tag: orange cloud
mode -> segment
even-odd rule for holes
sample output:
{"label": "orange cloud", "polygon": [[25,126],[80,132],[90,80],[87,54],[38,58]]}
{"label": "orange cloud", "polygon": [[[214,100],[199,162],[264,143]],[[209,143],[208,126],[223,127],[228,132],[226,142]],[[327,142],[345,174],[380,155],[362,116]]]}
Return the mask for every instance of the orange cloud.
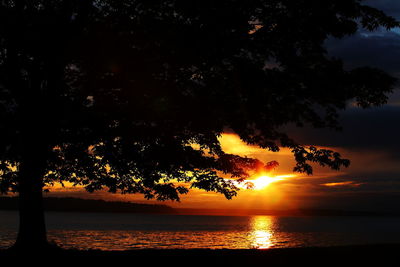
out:
{"label": "orange cloud", "polygon": [[351,181],[346,181],[344,182],[340,182],[326,183],[322,184],[323,186],[332,187],[358,187],[362,185],[362,183],[358,183]]}

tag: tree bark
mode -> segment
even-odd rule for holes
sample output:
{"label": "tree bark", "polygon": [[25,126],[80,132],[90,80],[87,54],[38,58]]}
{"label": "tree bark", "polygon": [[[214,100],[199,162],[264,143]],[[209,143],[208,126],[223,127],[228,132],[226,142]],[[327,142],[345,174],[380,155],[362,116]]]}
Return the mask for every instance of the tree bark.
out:
{"label": "tree bark", "polygon": [[26,158],[21,162],[19,172],[19,230],[15,246],[17,249],[28,250],[40,250],[45,248],[48,246],[43,205],[43,170],[42,165],[39,159],[41,154],[33,155],[29,153],[30,157]]}

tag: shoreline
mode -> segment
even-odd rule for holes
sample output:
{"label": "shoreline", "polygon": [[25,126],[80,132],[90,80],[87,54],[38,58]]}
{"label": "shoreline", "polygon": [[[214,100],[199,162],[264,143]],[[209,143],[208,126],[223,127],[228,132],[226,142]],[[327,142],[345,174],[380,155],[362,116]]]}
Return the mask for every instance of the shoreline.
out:
{"label": "shoreline", "polygon": [[[341,265],[347,266],[349,264],[357,266],[361,264],[376,264],[376,266],[399,266],[398,254],[400,250],[400,244],[380,244],[360,245],[321,247],[288,248],[258,249],[149,249],[128,250],[120,251],[83,250],[71,249],[61,249],[42,254],[38,253],[34,254],[38,260],[43,260],[42,256],[46,256],[46,260],[53,259],[60,259],[67,261],[74,261],[77,259],[86,259],[96,263],[101,263],[104,261],[119,262],[123,260],[138,262],[142,260],[148,262],[154,261],[169,262],[176,262],[183,265],[191,264],[194,262],[187,262],[194,260],[198,263],[212,263],[217,262],[235,264],[239,263],[246,264],[261,264],[271,266],[293,266],[293,264],[314,264],[322,266]],[[23,254],[12,250],[0,250],[0,259],[20,259]]]}

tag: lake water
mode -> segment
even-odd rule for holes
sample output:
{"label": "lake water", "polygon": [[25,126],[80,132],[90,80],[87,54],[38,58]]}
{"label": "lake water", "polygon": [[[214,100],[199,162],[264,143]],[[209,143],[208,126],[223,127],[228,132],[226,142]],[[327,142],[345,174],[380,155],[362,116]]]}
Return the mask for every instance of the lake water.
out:
{"label": "lake water", "polygon": [[[257,248],[261,249],[295,247],[346,245],[365,244],[400,243],[400,218],[392,217],[287,217],[265,216],[243,216],[239,217],[229,216],[156,215],[92,213],[68,213],[48,212],[46,216],[49,239],[66,248],[114,250],[119,250],[153,248],[172,248],[187,249],[191,248],[232,249],[240,249]],[[5,248],[11,246],[15,240],[18,221],[18,216],[16,212],[8,211],[0,211],[0,248]]]}

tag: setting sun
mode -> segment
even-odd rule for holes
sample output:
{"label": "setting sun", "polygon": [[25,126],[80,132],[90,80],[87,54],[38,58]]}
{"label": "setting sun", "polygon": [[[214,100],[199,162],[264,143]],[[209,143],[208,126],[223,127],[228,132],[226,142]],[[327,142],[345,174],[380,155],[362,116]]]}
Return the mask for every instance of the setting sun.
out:
{"label": "setting sun", "polygon": [[289,174],[291,175],[280,175],[276,176],[262,175],[257,178],[253,180],[248,180],[247,182],[251,183],[253,185],[252,188],[256,190],[261,190],[267,187],[271,184],[275,182],[285,180],[283,179],[293,177],[296,175],[292,174]]}
{"label": "setting sun", "polygon": [[267,187],[272,183],[276,181],[282,180],[282,178],[272,177],[264,175],[265,176],[261,176],[254,180],[250,181],[254,186],[254,189],[259,190],[263,189]]}

